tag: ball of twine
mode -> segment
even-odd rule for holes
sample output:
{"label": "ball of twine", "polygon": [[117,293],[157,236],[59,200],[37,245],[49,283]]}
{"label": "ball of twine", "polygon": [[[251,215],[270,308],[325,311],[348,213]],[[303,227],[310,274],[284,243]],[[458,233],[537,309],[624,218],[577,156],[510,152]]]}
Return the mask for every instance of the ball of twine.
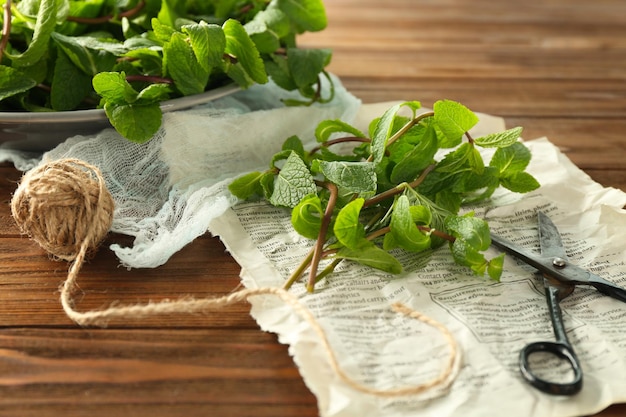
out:
{"label": "ball of twine", "polygon": [[75,260],[82,249],[87,254],[93,253],[106,236],[111,226],[113,218],[114,202],[97,167],[77,159],[62,159],[40,165],[24,175],[11,201],[12,216],[23,233],[27,234],[56,259],[71,261]]}

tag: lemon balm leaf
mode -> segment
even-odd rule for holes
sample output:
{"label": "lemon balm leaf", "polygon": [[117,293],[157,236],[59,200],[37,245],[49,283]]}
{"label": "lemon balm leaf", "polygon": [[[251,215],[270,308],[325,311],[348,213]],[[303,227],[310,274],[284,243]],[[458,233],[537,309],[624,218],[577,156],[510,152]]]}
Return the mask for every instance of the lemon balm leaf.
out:
{"label": "lemon balm leaf", "polygon": [[296,206],[302,199],[308,195],[316,193],[317,189],[313,177],[308,168],[299,156],[295,152],[291,152],[284,165],[274,181],[273,192],[270,198],[270,203],[277,206],[282,206],[292,208]]}
{"label": "lemon balm leaf", "polygon": [[347,192],[354,193],[364,196],[370,196],[375,193],[377,184],[377,176],[375,171],[375,167],[372,163],[366,162],[334,161],[317,161],[317,165],[321,173],[330,181]]}

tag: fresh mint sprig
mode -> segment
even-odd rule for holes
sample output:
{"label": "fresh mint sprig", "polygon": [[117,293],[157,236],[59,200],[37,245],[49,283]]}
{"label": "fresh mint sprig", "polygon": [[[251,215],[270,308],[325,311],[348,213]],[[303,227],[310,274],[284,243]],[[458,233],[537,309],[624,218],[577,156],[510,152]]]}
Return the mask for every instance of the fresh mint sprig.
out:
{"label": "fresh mint sprig", "polygon": [[305,105],[332,100],[332,89],[329,97],[321,97],[321,83],[332,54],[327,50],[299,49],[296,43],[297,36],[306,31],[319,31],[326,27],[327,22],[322,0],[244,0],[240,1],[108,0],[73,1],[69,0],[4,0],[0,44],[0,111],[67,111],[99,107],[104,109],[112,125],[125,137],[136,142],[144,142],[150,139],[161,125],[160,103],[165,100],[197,94],[230,83],[246,88],[273,80],[280,88],[301,93],[302,100],[285,100],[286,105]]}
{"label": "fresh mint sprig", "polygon": [[[442,100],[435,103],[432,111],[419,113],[420,103],[414,101],[397,104],[371,122],[367,134],[340,120],[328,120],[319,124],[315,134],[318,145],[307,152],[301,140],[294,136],[286,140],[281,151],[273,157],[268,171],[247,173],[229,184],[230,191],[241,199],[264,198],[274,205],[290,209],[293,228],[304,237],[316,240],[313,249],[287,281],[285,287],[289,287],[309,269],[307,289],[313,292],[316,282],[330,275],[340,261],[349,260],[394,274],[402,272],[402,264],[393,254],[393,250],[421,252],[447,243],[454,261],[467,267],[474,273],[500,280],[504,254],[486,260],[484,253],[491,243],[488,223],[471,213],[460,214],[462,205],[487,200],[499,186],[520,194],[539,188],[539,183],[526,170],[532,154],[519,140],[522,131],[520,127],[476,138],[468,133],[478,122],[477,115],[458,102]],[[356,145],[348,154],[334,153],[330,148],[351,142]],[[496,148],[489,162],[483,159],[480,148]],[[322,271],[318,270],[322,259],[332,260]],[[408,109],[410,116],[401,115],[402,109]]]}

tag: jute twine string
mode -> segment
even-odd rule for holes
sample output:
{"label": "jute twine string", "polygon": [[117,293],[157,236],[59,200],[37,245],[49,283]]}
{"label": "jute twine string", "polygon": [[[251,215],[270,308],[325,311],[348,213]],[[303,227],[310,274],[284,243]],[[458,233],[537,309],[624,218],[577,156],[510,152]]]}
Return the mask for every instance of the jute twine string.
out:
{"label": "jute twine string", "polygon": [[167,300],[155,303],[115,306],[100,310],[82,312],[75,309],[73,297],[81,267],[89,255],[93,254],[108,233],[113,219],[113,200],[97,167],[76,159],[63,159],[42,165],[26,173],[14,195],[11,204],[12,214],[21,230],[37,242],[56,259],[71,261],[68,275],[61,288],[61,304],[68,317],[81,326],[104,326],[112,318],[135,319],[152,315],[172,313],[190,313],[217,310],[229,305],[247,300],[254,296],[272,295],[278,297],[312,327],[328,358],[331,369],[344,383],[358,391],[380,397],[394,397],[420,394],[435,388],[446,388],[453,382],[460,367],[460,355],[457,343],[450,331],[440,323],[400,303],[395,303],[390,307],[397,313],[424,323],[438,330],[444,336],[449,348],[449,356],[441,372],[431,380],[421,384],[393,389],[375,389],[355,381],[342,370],[325,332],[313,314],[292,294],[281,288],[242,289],[225,296],[216,298]]}

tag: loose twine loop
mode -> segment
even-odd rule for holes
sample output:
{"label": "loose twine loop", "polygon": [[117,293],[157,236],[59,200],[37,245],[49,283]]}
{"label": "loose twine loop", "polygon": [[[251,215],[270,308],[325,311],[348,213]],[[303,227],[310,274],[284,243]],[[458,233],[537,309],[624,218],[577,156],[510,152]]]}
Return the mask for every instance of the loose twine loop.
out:
{"label": "loose twine loop", "polygon": [[292,294],[281,288],[242,289],[225,296],[217,298],[166,300],[161,302],[123,306],[112,306],[106,309],[82,312],[75,309],[72,295],[77,285],[78,274],[85,260],[95,252],[108,233],[113,220],[114,202],[98,168],[83,161],[75,159],[62,159],[41,165],[25,174],[11,201],[11,208],[14,219],[23,233],[27,234],[56,259],[72,262],[66,279],[61,288],[61,304],[67,316],[81,326],[105,326],[110,319],[117,318],[135,319],[151,315],[173,313],[191,313],[219,309],[248,299],[253,296],[272,295],[279,298],[312,327],[327,354],[332,371],[345,383],[357,391],[381,397],[394,397],[420,394],[435,388],[447,388],[453,382],[460,367],[460,355],[457,343],[448,329],[440,323],[399,303],[390,306],[397,313],[429,325],[441,332],[449,347],[449,356],[440,374],[431,380],[421,384],[393,389],[374,389],[355,381],[344,372],[340,366],[325,332],[313,314]]}

